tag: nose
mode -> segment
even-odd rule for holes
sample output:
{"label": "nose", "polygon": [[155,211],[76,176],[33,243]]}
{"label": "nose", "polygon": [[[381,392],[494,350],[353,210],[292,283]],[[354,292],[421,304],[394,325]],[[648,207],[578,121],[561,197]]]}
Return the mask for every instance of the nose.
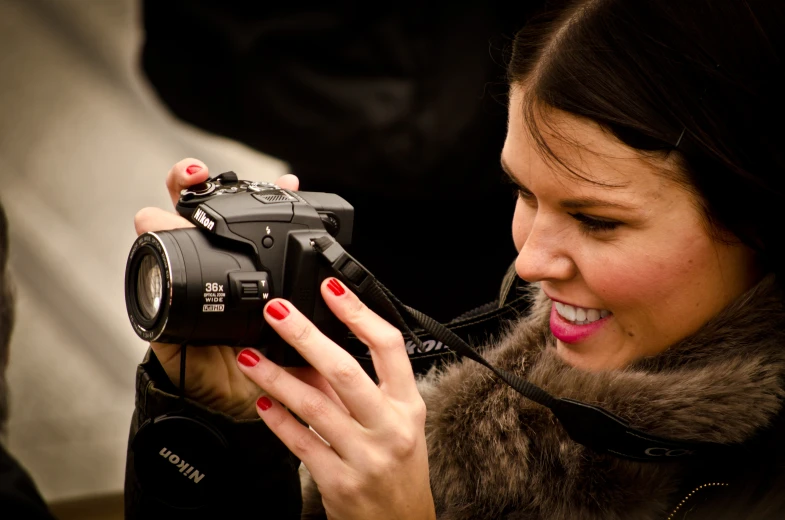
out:
{"label": "nose", "polygon": [[549,222],[546,216],[538,214],[525,235],[525,240],[519,251],[515,264],[517,273],[519,277],[529,282],[550,281],[565,281],[574,277],[578,271],[570,253],[570,241],[566,235]]}

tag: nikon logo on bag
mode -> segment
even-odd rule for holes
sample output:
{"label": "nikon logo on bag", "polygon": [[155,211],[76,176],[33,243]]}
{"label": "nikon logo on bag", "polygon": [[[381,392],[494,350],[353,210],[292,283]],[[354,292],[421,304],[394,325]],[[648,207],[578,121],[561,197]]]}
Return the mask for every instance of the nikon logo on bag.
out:
{"label": "nikon logo on bag", "polygon": [[176,465],[180,473],[184,476],[198,484],[205,476],[205,474],[200,472],[180,458],[179,456],[173,453],[165,447],[163,447],[159,454],[168,460],[171,464]]}

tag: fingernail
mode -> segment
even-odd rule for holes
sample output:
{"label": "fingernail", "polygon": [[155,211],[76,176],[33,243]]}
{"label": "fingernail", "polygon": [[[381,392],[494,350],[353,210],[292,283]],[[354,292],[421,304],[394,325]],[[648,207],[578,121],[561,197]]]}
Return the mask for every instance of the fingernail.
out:
{"label": "fingernail", "polygon": [[331,291],[334,295],[339,296],[343,295],[345,293],[345,289],[337,279],[333,278],[327,283],[327,286]]}
{"label": "fingernail", "polygon": [[276,301],[267,306],[266,312],[272,317],[277,320],[281,320],[289,315],[289,310],[280,302]]}
{"label": "fingernail", "polygon": [[243,365],[247,367],[252,367],[256,365],[260,360],[259,356],[252,351],[245,348],[238,356],[238,361]]}
{"label": "fingernail", "polygon": [[191,165],[186,168],[186,172],[190,175],[192,175],[202,170],[202,166],[196,164],[192,164],[194,165]]}
{"label": "fingernail", "polygon": [[272,402],[268,397],[264,396],[261,396],[257,401],[257,406],[263,411],[267,410],[271,407],[273,403]]}

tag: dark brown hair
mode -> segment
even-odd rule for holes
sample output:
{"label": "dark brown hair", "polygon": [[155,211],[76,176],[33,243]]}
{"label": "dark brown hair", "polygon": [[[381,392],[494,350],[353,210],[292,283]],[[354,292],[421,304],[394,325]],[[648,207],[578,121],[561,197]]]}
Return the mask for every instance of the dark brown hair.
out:
{"label": "dark brown hair", "polygon": [[695,0],[673,1],[651,0],[586,0],[551,3],[542,16],[516,35],[508,68],[509,82],[526,85],[525,116],[529,129],[543,152],[558,160],[546,145],[534,116],[536,108],[552,108],[594,121],[626,145],[647,154],[672,155],[682,169],[687,184],[698,194],[710,223],[734,235],[760,253],[768,270],[782,272],[785,267],[785,246],[780,222],[785,206],[785,88],[783,62],[785,55],[785,3],[778,0]]}

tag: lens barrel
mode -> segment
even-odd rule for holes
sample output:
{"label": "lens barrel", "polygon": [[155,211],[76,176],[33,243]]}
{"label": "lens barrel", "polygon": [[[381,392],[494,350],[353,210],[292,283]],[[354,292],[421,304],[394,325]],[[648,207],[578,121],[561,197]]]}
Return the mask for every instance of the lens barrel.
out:
{"label": "lens barrel", "polygon": [[264,323],[260,310],[271,294],[269,274],[255,265],[253,252],[239,250],[237,244],[227,244],[218,237],[210,236],[194,228],[143,234],[137,238],[130,251],[125,274],[125,293],[128,316],[137,335],[147,341],[199,345],[253,345],[259,341]]}

